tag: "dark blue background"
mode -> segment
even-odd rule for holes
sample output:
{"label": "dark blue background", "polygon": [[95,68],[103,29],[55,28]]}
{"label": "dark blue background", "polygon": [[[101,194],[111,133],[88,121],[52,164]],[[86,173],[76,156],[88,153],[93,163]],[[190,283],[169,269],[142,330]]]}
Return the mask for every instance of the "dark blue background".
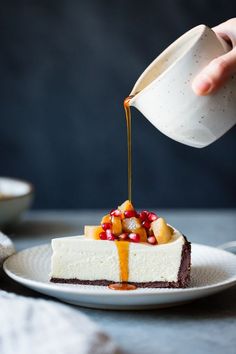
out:
{"label": "dark blue background", "polygon": [[[134,1],[104,1],[70,1],[66,0],[34,1],[5,0],[0,2],[0,175],[19,177],[32,181],[36,188],[35,208],[111,208],[127,197],[126,154],[126,133],[122,99],[130,92],[135,81],[149,63],[169,44],[185,31],[198,24],[203,23],[213,26],[235,15],[236,3],[231,1]],[[211,146],[200,150],[181,145],[162,135],[137,111],[133,110],[133,140],[134,162],[133,197],[137,206],[163,207],[235,207],[236,193],[235,189],[236,171],[235,162],[236,132],[235,128]]]}

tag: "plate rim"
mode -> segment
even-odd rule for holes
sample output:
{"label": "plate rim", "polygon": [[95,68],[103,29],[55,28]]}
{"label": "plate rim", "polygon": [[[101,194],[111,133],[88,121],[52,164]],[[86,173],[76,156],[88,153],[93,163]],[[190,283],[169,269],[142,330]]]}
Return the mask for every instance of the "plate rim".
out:
{"label": "plate rim", "polygon": [[[133,297],[145,295],[145,296],[166,295],[164,294],[173,295],[183,293],[193,293],[201,291],[206,291],[211,289],[215,289],[217,290],[223,288],[228,285],[232,286],[236,284],[236,271],[235,275],[227,279],[216,284],[200,286],[198,287],[176,288],[151,288],[152,292],[147,292],[148,289],[138,288],[137,291],[124,291],[120,292],[108,291],[107,287],[99,286],[99,292],[97,286],[94,292],[94,286],[88,284],[86,288],[79,287],[75,284],[59,284],[42,281],[38,280],[34,280],[24,277],[13,272],[8,268],[8,264],[12,261],[12,259],[19,256],[19,254],[32,251],[34,249],[42,248],[46,248],[52,247],[50,243],[38,245],[24,249],[15,253],[9,257],[4,261],[3,268],[4,272],[12,279],[16,282],[31,288],[35,289],[49,290],[59,295],[60,293],[75,294],[99,296],[106,295],[114,297],[119,297],[126,296]],[[210,249],[216,250],[225,254],[230,257],[235,258],[236,263],[236,255],[232,253],[213,246],[209,246],[204,244],[195,243],[191,243],[193,247],[195,246]]]}

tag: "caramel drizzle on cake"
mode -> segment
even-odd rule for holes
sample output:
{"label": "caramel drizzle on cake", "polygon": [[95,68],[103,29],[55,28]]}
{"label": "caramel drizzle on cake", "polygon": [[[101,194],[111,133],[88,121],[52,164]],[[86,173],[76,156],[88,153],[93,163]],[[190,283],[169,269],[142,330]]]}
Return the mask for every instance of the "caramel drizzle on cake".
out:
{"label": "caramel drizzle on cake", "polygon": [[115,283],[109,284],[109,288],[113,290],[134,290],[138,287],[136,285],[128,283],[129,271],[129,244],[131,244],[127,241],[115,241],[115,242],[117,249],[119,259],[120,275],[120,283]]}
{"label": "caramel drizzle on cake", "polygon": [[120,274],[120,282],[128,282],[129,272],[128,261],[129,263],[129,242],[127,241],[115,241],[116,246],[117,248],[119,260]]}

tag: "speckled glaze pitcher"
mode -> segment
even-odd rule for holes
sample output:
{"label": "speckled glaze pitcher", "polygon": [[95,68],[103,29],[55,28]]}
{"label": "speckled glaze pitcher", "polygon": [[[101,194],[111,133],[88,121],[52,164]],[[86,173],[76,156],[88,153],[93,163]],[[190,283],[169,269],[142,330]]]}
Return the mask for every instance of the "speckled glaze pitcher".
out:
{"label": "speckled glaze pitcher", "polygon": [[130,101],[130,105],[136,107],[156,128],[169,137],[177,141],[190,146],[201,148],[210,144],[219,138],[231,128],[236,122],[236,81],[235,77],[231,77],[223,87],[215,93],[208,96],[197,96],[193,91],[191,85],[193,78],[212,60],[230,50],[229,45],[216,35],[211,29],[204,25],[199,25],[184,34],[173,43],[152,62],[139,78],[130,94],[135,96]]}

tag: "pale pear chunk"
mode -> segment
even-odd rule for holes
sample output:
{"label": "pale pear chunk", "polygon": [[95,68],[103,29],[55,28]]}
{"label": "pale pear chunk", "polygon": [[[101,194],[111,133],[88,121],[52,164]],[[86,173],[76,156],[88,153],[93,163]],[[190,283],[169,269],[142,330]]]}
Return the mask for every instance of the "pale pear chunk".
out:
{"label": "pale pear chunk", "polygon": [[144,227],[140,227],[142,228],[137,229],[135,232],[139,234],[140,238],[140,242],[147,242],[147,233]]}
{"label": "pale pear chunk", "polygon": [[126,218],[122,220],[123,231],[124,230],[126,232],[138,232],[138,228],[139,229],[142,227],[141,222],[138,217],[133,217],[129,218]]}
{"label": "pale pear chunk", "polygon": [[158,244],[164,244],[169,242],[172,236],[172,233],[164,218],[158,218],[158,219],[152,222],[151,224],[151,228],[153,231],[153,232]]}
{"label": "pale pear chunk", "polygon": [[117,236],[121,234],[122,232],[122,223],[120,217],[112,216],[111,219],[112,226],[111,230],[112,228],[112,233]]}
{"label": "pale pear chunk", "polygon": [[117,208],[123,213],[126,211],[133,210],[134,210],[134,208],[132,204],[129,200],[127,200],[121,204],[122,205]]}
{"label": "pale pear chunk", "polygon": [[104,231],[102,227],[100,226],[90,226],[86,225],[84,228],[84,233],[85,237],[89,239],[100,240],[99,234]]}
{"label": "pale pear chunk", "polygon": [[111,221],[111,219],[110,214],[106,214],[105,217],[104,215],[101,221],[101,224],[106,223],[110,223]]}

